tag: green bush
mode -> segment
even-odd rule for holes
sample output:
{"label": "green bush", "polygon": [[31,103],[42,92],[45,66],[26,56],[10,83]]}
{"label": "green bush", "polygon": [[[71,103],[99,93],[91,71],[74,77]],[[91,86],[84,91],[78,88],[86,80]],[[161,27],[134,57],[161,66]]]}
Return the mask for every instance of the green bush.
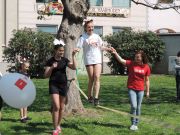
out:
{"label": "green bush", "polygon": [[[103,38],[111,45],[111,46],[115,48],[120,56],[125,59],[129,59],[133,60],[134,59],[134,55],[136,50],[142,50],[146,53],[149,60],[149,64],[152,65],[161,60],[163,56],[165,48],[165,44],[164,43],[155,33],[151,32],[135,32],[129,29],[125,29],[125,30],[121,32],[115,33],[113,35],[109,35]],[[113,56],[109,54],[106,55],[109,57],[110,61],[108,64],[108,65],[111,69],[112,73],[117,74],[124,74],[124,67],[118,63],[117,62]]]}
{"label": "green bush", "polygon": [[27,28],[25,28],[21,30],[14,30],[13,33],[13,38],[11,38],[9,42],[8,47],[5,48],[4,53],[4,61],[7,61],[8,63],[12,63],[8,70],[8,71],[13,72],[17,72],[20,64],[17,58],[20,56],[24,58],[28,58],[28,59],[30,62],[30,71],[29,71],[31,76],[40,77],[44,76],[43,75],[45,62],[49,57],[52,53],[53,47],[53,41],[54,37],[52,34],[41,32],[36,32],[31,29]]}

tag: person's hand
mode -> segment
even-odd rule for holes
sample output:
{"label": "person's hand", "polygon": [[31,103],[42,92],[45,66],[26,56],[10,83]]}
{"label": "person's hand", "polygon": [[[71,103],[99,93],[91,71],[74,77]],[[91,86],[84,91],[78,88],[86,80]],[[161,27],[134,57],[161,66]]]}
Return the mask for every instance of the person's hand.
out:
{"label": "person's hand", "polygon": [[150,97],[150,93],[148,92],[146,92],[146,98],[149,98]]}
{"label": "person's hand", "polygon": [[110,47],[110,51],[112,54],[116,54],[117,53],[115,49],[112,47]]}
{"label": "person's hand", "polygon": [[55,68],[57,68],[58,64],[57,62],[54,62],[52,66],[53,70]]}
{"label": "person's hand", "polygon": [[98,42],[90,42],[90,45],[94,47],[98,47]]}
{"label": "person's hand", "polygon": [[111,47],[106,47],[105,51],[110,52],[108,53],[112,53],[112,51]]}
{"label": "person's hand", "polygon": [[72,53],[72,56],[75,56],[76,54],[77,53],[81,50],[79,48],[75,48]]}

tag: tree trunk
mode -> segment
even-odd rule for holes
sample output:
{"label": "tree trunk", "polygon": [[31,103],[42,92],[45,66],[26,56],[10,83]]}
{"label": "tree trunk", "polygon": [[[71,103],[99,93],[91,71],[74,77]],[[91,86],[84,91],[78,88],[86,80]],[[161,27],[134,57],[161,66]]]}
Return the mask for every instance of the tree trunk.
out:
{"label": "tree trunk", "polygon": [[[75,46],[76,45],[79,38],[83,31],[83,26],[82,24],[84,19],[86,18],[88,10],[89,10],[89,4],[88,0],[62,0],[63,6],[64,4],[63,18],[57,35],[57,39],[63,39],[66,45],[65,48],[65,57],[71,60],[72,58],[72,51]],[[75,111],[80,111],[85,110],[81,101],[80,94],[75,84],[77,81],[78,80],[73,80],[72,79],[76,78],[76,72],[69,69],[67,69],[67,76],[68,80],[72,80],[70,82],[68,94],[67,96],[68,102],[65,108],[65,113],[67,114],[71,113]]]}

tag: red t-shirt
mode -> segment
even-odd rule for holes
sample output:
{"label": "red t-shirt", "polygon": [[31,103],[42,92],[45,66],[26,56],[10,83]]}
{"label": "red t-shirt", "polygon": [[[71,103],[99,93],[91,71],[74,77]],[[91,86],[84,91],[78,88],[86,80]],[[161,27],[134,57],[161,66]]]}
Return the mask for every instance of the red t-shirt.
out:
{"label": "red t-shirt", "polygon": [[135,64],[133,61],[127,60],[126,61],[126,65],[128,69],[129,74],[128,75],[128,80],[127,85],[128,89],[140,90],[144,90],[144,84],[145,76],[150,76],[150,74],[151,72],[149,67],[148,64],[140,65]]}

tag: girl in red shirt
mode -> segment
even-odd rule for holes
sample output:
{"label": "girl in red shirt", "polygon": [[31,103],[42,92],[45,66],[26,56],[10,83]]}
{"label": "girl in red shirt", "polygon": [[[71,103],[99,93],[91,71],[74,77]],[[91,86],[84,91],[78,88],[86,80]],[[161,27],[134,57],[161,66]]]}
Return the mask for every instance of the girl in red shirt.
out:
{"label": "girl in red shirt", "polygon": [[[150,84],[149,79],[150,73],[150,69],[148,65],[148,60],[146,54],[142,51],[137,51],[135,54],[134,60],[133,61],[129,60],[125,60],[119,56],[115,49],[113,48],[111,48],[112,52],[115,56],[119,63],[121,63],[125,66],[127,66],[129,72],[128,77],[127,85],[129,94],[129,97],[131,105],[131,114],[136,116],[140,116],[141,110],[141,104],[143,99],[144,93],[144,84],[146,87],[146,96],[149,97],[149,90]],[[131,124],[130,130],[138,130],[138,128],[137,126],[139,122],[139,119],[137,118],[131,117]]]}

